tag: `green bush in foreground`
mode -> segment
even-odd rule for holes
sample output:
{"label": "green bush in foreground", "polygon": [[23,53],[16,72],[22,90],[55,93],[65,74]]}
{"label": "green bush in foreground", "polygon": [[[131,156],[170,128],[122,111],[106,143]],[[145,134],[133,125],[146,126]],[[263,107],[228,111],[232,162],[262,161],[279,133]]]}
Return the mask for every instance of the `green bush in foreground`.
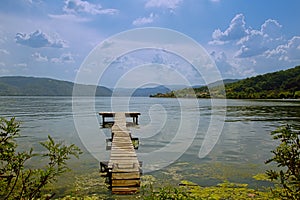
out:
{"label": "green bush in foreground", "polygon": [[[81,152],[79,148],[73,144],[68,146],[61,142],[56,143],[49,135],[47,141],[40,143],[47,151],[46,153],[40,155],[38,154],[34,154],[32,149],[20,152],[16,150],[17,146],[15,139],[19,137],[20,125],[13,117],[9,120],[0,117],[0,199],[32,199],[42,197],[42,189],[49,183],[55,181],[58,176],[69,170],[65,161],[69,160],[71,155],[77,158]],[[26,161],[37,156],[47,157],[49,160],[48,164],[43,169],[37,169],[25,168]],[[49,199],[55,195],[50,193],[47,197],[43,197]]]}
{"label": "green bush in foreground", "polygon": [[275,150],[271,152],[275,155],[270,159],[265,162],[268,163],[275,162],[280,169],[279,171],[271,170],[267,171],[267,174],[271,180],[277,181],[283,188],[280,194],[281,198],[286,199],[293,199],[297,200],[300,199],[300,137],[300,132],[292,129],[292,127],[288,125],[283,126],[272,132],[273,138],[276,140],[280,140],[280,143]]}

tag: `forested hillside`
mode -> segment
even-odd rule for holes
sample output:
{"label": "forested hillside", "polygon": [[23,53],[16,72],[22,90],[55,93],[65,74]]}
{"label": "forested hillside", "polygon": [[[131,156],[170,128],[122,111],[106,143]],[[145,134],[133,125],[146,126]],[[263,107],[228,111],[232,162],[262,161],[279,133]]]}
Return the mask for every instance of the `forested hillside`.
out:
{"label": "forested hillside", "polygon": [[[0,96],[59,96],[72,96],[73,89],[74,83],[66,81],[63,81],[47,78],[25,77],[11,76],[9,77],[0,77]],[[77,94],[84,96],[91,94],[90,92],[94,90],[96,86],[86,85],[78,85],[80,88],[80,92]],[[96,96],[111,96],[111,90],[105,87],[97,86],[96,91]]]}
{"label": "forested hillside", "polygon": [[298,66],[287,70],[284,70],[257,76],[229,83],[226,83],[224,80],[226,95],[220,88],[217,84],[215,85],[210,85],[210,91],[207,86],[192,89],[192,88],[174,91],[164,94],[157,94],[152,97],[190,97],[195,95],[199,98],[225,98],[225,94],[226,98],[241,99],[272,99],[295,98],[300,98],[300,66]]}
{"label": "forested hillside", "polygon": [[271,99],[284,98],[300,98],[300,66],[291,69],[279,71],[277,72],[260,75],[250,78],[245,79],[234,83],[226,84],[226,94],[227,98],[258,98],[263,99],[267,98]]}

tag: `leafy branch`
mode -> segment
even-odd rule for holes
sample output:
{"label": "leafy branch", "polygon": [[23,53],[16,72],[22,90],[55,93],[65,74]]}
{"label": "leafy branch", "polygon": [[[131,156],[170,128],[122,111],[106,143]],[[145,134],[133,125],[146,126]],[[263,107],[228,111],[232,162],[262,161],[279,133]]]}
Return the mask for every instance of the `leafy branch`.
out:
{"label": "leafy branch", "polygon": [[270,179],[278,181],[283,188],[283,192],[279,195],[284,199],[300,199],[300,137],[300,132],[292,129],[291,125],[287,125],[279,128],[271,133],[275,140],[280,140],[280,143],[275,150],[271,151],[275,155],[270,159],[265,162],[269,163],[273,162],[278,164],[277,165],[280,169],[279,171],[273,170],[268,170],[266,173]]}
{"label": "leafy branch", "polygon": [[[47,141],[40,143],[48,152],[40,155],[33,153],[33,148],[27,151],[19,152],[16,151],[17,145],[15,138],[19,137],[20,123],[13,118],[9,120],[0,117],[0,199],[32,199],[42,197],[42,190],[48,183],[56,181],[57,177],[69,170],[66,161],[72,158],[71,156],[78,158],[82,152],[78,147],[73,144],[69,145],[66,145],[62,142],[55,142],[50,135]],[[49,160],[48,164],[44,167],[39,169],[33,169],[25,167],[27,161],[35,156],[47,157]],[[51,197],[55,195],[52,193]]]}

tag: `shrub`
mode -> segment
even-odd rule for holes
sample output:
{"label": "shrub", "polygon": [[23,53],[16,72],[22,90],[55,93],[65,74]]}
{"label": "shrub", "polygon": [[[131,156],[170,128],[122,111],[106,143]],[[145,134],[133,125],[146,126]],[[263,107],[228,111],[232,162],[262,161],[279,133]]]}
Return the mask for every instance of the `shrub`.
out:
{"label": "shrub", "polygon": [[[15,139],[16,138],[20,137],[20,123],[15,121],[15,117],[8,120],[0,117],[0,199],[32,199],[42,197],[42,189],[49,183],[55,181],[58,176],[69,170],[67,166],[66,161],[70,159],[70,155],[75,156],[77,159],[81,151],[79,148],[73,144],[68,146],[61,142],[56,143],[49,135],[47,141],[40,143],[47,151],[46,153],[40,155],[33,153],[33,149],[21,152],[16,150],[17,146]],[[49,161],[48,164],[44,167],[40,169],[33,169],[25,167],[26,161],[36,156],[48,157]],[[55,194],[50,194],[47,198],[51,198]]]}
{"label": "shrub", "polygon": [[280,140],[280,144],[271,152],[275,155],[270,159],[265,162],[270,164],[271,162],[276,163],[279,168],[280,166],[280,171],[272,170],[268,170],[266,173],[271,180],[275,180],[279,182],[283,189],[280,195],[283,199],[300,199],[300,141],[299,137],[300,135],[299,131],[293,130],[290,125],[286,125],[279,128],[271,133],[275,140]]}

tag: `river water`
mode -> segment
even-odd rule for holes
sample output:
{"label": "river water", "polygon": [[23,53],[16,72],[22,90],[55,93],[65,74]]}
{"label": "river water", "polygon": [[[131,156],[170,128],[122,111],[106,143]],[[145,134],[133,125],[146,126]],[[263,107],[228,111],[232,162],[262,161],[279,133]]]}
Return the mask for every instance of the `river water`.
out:
{"label": "river water", "polygon": [[[72,99],[72,97],[0,97],[0,117],[15,117],[21,123],[21,133],[22,137],[18,139],[20,149],[34,148],[38,152],[43,150],[39,143],[47,139],[47,135],[51,135],[55,140],[63,140],[68,144],[74,143],[82,149],[84,153],[79,160],[69,162],[75,173],[82,175],[98,168],[100,160],[108,160],[110,151],[106,151],[105,138],[110,138],[110,129],[101,129],[101,119],[97,112],[106,111],[136,111],[141,113],[139,120],[139,126],[131,129],[133,135],[139,138],[140,144],[137,154],[144,163],[144,171],[158,178],[179,181],[184,179],[192,181],[202,185],[212,185],[227,180],[238,182],[245,182],[254,186],[259,184],[251,177],[258,173],[263,173],[269,166],[264,165],[264,161],[271,157],[270,151],[275,148],[276,143],[270,135],[271,131],[284,124],[290,124],[299,128],[300,123],[300,101],[294,100],[224,100],[192,99],[145,98],[139,97],[125,98],[117,97],[112,99],[107,97],[83,98]],[[42,162],[33,160],[30,164],[36,166]],[[199,150],[206,145],[206,149]]]}

